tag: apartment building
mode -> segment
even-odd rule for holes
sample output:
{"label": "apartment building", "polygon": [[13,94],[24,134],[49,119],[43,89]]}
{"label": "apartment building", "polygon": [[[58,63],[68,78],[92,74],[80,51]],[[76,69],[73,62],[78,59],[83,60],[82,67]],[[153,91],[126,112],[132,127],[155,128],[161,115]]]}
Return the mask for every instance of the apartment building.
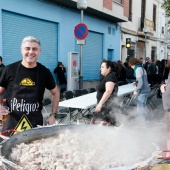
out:
{"label": "apartment building", "polygon": [[[121,29],[121,57],[123,61],[128,57],[134,57],[138,58],[143,57],[145,60],[145,57],[149,57],[153,60],[151,61],[155,61],[158,59],[160,60],[164,58],[167,58],[167,54],[165,36],[165,11],[161,7],[162,0],[128,0],[124,1],[124,13],[128,18],[128,22],[126,22],[120,23]],[[126,48],[126,38],[131,38],[131,46],[130,48]]]}

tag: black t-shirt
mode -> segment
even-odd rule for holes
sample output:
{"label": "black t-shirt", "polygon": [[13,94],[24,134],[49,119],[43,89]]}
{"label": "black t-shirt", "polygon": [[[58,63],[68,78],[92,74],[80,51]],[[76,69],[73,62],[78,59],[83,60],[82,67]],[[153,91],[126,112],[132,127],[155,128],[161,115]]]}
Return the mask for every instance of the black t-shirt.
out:
{"label": "black t-shirt", "polygon": [[107,82],[111,82],[115,83],[115,86],[112,93],[111,97],[113,96],[117,96],[118,88],[118,82],[116,77],[114,73],[109,73],[108,75],[104,77],[104,76],[102,77],[99,84],[98,83],[97,92],[97,101],[99,102],[101,99],[103,95],[106,90],[105,85]]}
{"label": "black t-shirt", "polygon": [[[1,77],[0,80],[0,86],[4,87],[6,88],[7,96],[7,101],[8,105],[10,104],[11,94],[12,96],[13,89],[14,79],[18,85],[21,80],[24,80],[25,76],[27,79],[29,78],[34,82],[37,84],[37,97],[39,101],[40,104],[40,106],[43,100],[43,97],[45,89],[46,88],[50,90],[55,88],[56,84],[55,85],[55,81],[49,69],[46,68],[46,67],[39,63],[36,64],[38,65],[34,68],[28,68],[24,67],[21,63],[21,61],[17,62],[16,62],[5,67]],[[18,72],[18,75],[16,75],[17,70],[19,63],[20,65]],[[17,77],[16,81],[15,78],[15,77]]]}

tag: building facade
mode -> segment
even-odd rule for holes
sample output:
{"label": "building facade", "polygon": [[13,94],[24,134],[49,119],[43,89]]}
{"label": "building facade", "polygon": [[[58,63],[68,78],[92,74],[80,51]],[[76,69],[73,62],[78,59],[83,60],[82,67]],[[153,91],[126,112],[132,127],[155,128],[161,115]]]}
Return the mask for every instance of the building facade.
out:
{"label": "building facade", "polygon": [[[129,17],[128,18],[128,22],[124,22],[120,23],[121,29],[121,57],[123,61],[128,57],[144,58],[149,57],[154,61],[158,59],[160,60],[167,57],[166,45],[165,38],[165,13],[164,9],[161,8],[162,0],[148,0],[150,1],[144,0],[127,0],[124,4],[125,12],[125,16]],[[131,40],[131,46],[130,48],[126,48],[126,38],[130,38]]]}
{"label": "building facade", "polygon": [[[41,40],[42,52],[38,61],[40,62],[50,69],[52,73],[57,64],[58,61],[62,61],[67,68],[68,56],[68,52],[80,52],[80,48],[77,44],[77,39],[75,38],[74,31],[75,26],[80,23],[80,11],[77,7],[77,0],[31,0],[27,1],[19,0],[0,0],[0,33],[1,37],[0,42],[0,54],[3,58],[5,66],[22,58],[20,51],[21,40],[26,36],[32,35]],[[120,42],[121,30],[118,23],[126,21],[128,19],[124,15],[124,8],[121,1],[117,0],[116,2],[111,0],[98,0],[98,4],[95,0],[88,0],[88,8],[84,12],[84,22],[88,27],[89,32],[86,41],[86,45],[83,46],[83,81],[91,81],[98,80],[100,76],[100,65],[104,57],[105,59],[116,60],[120,59],[121,50],[120,49]]]}
{"label": "building facade", "polygon": [[168,24],[169,18],[166,17],[166,22],[165,29],[165,33],[166,37],[165,35],[166,43],[167,49],[166,47],[167,55],[167,59],[170,59],[170,25]]}

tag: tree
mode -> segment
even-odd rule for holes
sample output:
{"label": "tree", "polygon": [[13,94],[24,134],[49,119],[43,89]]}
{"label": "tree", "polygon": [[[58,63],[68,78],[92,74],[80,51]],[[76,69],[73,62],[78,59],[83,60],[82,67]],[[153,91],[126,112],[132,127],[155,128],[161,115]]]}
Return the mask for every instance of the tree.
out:
{"label": "tree", "polygon": [[[166,16],[167,17],[170,17],[170,0],[164,0],[162,4],[162,6],[165,10]],[[168,24],[170,24],[170,20],[168,20]],[[170,33],[170,28],[169,31]],[[170,18],[168,18],[168,19],[169,19]]]}

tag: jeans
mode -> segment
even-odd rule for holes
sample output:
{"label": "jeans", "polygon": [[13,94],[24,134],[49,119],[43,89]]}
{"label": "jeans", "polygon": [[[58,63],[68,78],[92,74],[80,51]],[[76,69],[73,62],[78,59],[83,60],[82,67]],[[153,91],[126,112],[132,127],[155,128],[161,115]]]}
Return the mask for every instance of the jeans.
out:
{"label": "jeans", "polygon": [[146,106],[148,95],[150,93],[145,93],[143,94],[138,94],[137,105],[137,110],[139,117],[141,120],[145,120],[146,118],[147,115],[148,117],[147,108],[147,104]]}

